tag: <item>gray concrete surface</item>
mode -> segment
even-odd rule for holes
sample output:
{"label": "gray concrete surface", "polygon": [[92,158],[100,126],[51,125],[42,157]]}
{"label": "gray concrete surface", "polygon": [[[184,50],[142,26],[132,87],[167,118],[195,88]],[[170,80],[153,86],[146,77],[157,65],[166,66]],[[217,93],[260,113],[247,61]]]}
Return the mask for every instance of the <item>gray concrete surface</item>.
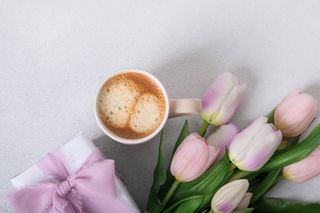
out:
{"label": "gray concrete surface", "polygon": [[[12,189],[9,179],[34,163],[47,153],[63,144],[73,135],[81,130],[96,142],[107,156],[116,160],[117,169],[140,208],[145,207],[152,178],[152,172],[157,155],[158,137],[146,144],[134,146],[120,145],[103,135],[95,122],[93,108],[96,91],[108,73],[125,68],[140,68],[154,73],[165,85],[170,96],[175,98],[198,97],[217,74],[224,71],[234,72],[243,81],[247,83],[249,89],[245,101],[233,122],[243,128],[259,115],[264,115],[278,103],[282,97],[296,87],[305,89],[313,94],[316,98],[320,99],[320,1],[295,1],[291,0],[273,1],[166,1],[130,1],[89,1],[79,0],[59,1],[37,0],[22,1],[16,0],[1,0],[0,5],[0,177],[0,212],[11,212],[4,194]],[[320,202],[320,178],[303,185],[296,185],[281,181],[272,195]],[[201,124],[197,118],[187,117],[169,120],[165,128],[165,153],[169,154],[184,119],[189,119],[193,131]]]}

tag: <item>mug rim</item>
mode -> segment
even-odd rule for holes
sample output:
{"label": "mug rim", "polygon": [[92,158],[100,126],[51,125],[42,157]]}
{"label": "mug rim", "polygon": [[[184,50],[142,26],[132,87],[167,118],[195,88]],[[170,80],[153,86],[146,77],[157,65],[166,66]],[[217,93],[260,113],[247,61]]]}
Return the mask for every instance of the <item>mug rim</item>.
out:
{"label": "mug rim", "polygon": [[[152,74],[146,71],[138,69],[124,69],[112,73],[106,77],[102,84],[100,86],[97,93],[95,101],[95,117],[98,124],[98,125],[103,132],[112,139],[120,143],[125,144],[131,145],[144,143],[148,141],[157,135],[163,128],[168,119],[169,113],[169,99],[166,90],[160,80],[157,78]],[[105,126],[100,117],[99,112],[98,105],[99,107],[99,99],[102,89],[108,80],[118,75],[130,72],[142,74],[148,77],[155,82],[160,89],[163,94],[165,101],[165,112],[162,120],[158,128],[148,135],[142,138],[130,139],[118,136]]]}

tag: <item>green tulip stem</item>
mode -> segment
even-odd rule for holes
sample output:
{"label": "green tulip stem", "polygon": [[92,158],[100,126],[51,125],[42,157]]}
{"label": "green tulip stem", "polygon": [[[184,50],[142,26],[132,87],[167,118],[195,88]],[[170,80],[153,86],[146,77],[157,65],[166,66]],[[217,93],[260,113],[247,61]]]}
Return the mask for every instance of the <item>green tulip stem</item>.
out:
{"label": "green tulip stem", "polygon": [[210,211],[207,213],[214,213],[214,212],[211,208]]}
{"label": "green tulip stem", "polygon": [[159,212],[161,212],[168,202],[178,187],[180,183],[176,180],[174,181],[169,190],[165,196],[161,204]]}
{"label": "green tulip stem", "polygon": [[205,121],[204,120],[201,126],[198,131],[198,132],[200,136],[204,136],[206,132],[207,128],[211,125],[207,122]]}
{"label": "green tulip stem", "polygon": [[254,172],[244,171],[240,171],[242,170],[235,172],[228,180],[227,182],[230,182],[236,180],[241,179],[248,176],[252,174],[254,174]]}
{"label": "green tulip stem", "polygon": [[230,172],[235,171],[233,170],[237,168],[235,164],[231,163],[230,164],[229,171],[232,171]]}

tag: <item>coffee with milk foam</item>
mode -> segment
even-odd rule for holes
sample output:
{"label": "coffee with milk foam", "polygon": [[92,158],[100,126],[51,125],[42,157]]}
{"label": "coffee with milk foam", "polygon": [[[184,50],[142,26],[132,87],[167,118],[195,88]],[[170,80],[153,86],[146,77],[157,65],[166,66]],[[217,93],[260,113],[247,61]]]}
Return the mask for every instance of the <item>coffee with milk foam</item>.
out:
{"label": "coffee with milk foam", "polygon": [[99,114],[105,126],[115,134],[121,137],[131,139],[135,139],[144,137],[150,134],[159,127],[164,117],[166,106],[166,102],[163,93],[156,83],[150,78],[142,74],[133,72],[129,72],[120,74],[113,77],[104,84],[99,95]]}

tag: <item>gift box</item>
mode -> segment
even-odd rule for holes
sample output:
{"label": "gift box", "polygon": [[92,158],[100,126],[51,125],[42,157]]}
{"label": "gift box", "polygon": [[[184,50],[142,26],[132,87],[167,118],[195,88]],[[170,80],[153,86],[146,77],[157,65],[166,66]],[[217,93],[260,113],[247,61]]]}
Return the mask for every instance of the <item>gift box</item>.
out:
{"label": "gift box", "polygon": [[[105,160],[97,147],[86,137],[81,132],[75,136],[67,143],[57,150],[47,156],[37,163],[18,175],[11,179],[12,184],[18,190],[9,194],[10,203],[17,212],[68,212],[113,212],[117,211],[126,212],[140,212],[137,206],[122,182],[114,173],[114,164],[113,160]],[[61,173],[65,173],[65,177],[60,177]],[[109,185],[105,186],[108,181]]]}

